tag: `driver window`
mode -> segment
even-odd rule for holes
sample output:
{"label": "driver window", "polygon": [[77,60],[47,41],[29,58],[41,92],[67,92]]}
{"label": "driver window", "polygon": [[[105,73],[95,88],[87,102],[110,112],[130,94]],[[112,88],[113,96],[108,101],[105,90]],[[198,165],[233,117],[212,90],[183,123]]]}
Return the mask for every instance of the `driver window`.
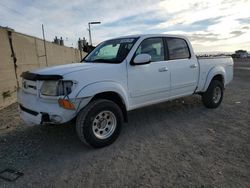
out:
{"label": "driver window", "polygon": [[150,38],[143,40],[139,47],[138,48],[136,52],[136,55],[143,54],[147,54],[151,55],[151,61],[153,62],[160,61],[164,61],[164,50],[163,39],[161,38]]}

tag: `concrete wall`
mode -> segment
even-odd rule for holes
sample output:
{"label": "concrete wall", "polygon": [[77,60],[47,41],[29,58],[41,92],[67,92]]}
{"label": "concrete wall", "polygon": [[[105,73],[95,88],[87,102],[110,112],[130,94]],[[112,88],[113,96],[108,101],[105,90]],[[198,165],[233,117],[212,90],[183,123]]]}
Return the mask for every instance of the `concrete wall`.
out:
{"label": "concrete wall", "polygon": [[[0,109],[5,107],[16,101],[16,91],[18,84],[21,85],[21,81],[20,74],[25,71],[29,70],[38,69],[46,66],[46,60],[43,40],[34,37],[11,31],[13,50],[15,54],[16,58],[16,69],[15,67],[10,44],[9,39],[8,30],[4,28],[0,28]],[[51,66],[76,62],[79,62],[81,58],[79,50],[63,46],[60,46],[46,41],[46,47],[48,63],[48,66]]]}

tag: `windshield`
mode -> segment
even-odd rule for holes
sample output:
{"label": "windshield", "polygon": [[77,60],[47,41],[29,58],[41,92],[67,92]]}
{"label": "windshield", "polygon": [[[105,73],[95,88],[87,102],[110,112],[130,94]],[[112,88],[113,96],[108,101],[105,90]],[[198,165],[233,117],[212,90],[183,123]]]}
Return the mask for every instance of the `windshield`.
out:
{"label": "windshield", "polygon": [[124,60],[131,49],[138,38],[122,38],[118,39],[115,39],[106,41],[97,46],[90,54],[85,57],[82,61],[89,62],[93,62],[112,63],[120,63]]}

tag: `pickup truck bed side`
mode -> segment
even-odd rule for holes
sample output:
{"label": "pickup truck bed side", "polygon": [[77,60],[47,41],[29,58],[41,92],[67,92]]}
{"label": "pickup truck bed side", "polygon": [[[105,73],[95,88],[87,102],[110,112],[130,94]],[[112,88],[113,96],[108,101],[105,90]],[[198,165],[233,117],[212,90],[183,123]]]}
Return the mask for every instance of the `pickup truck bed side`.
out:
{"label": "pickup truck bed side", "polygon": [[197,59],[199,63],[200,70],[199,77],[199,81],[198,83],[196,92],[205,92],[207,89],[211,81],[214,77],[219,75],[222,76],[222,81],[225,87],[233,78],[233,61],[231,57],[211,57],[209,58],[199,58]]}

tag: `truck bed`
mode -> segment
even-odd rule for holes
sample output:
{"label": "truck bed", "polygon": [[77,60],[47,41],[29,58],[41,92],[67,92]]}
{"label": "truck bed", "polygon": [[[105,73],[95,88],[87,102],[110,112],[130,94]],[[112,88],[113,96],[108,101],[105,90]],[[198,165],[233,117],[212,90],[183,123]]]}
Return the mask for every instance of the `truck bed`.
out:
{"label": "truck bed", "polygon": [[217,71],[223,73],[224,77],[224,85],[226,85],[232,80],[233,76],[233,60],[231,57],[225,56],[212,56],[208,57],[197,57],[197,60],[199,64],[200,73],[199,76],[197,88],[196,92],[202,92],[206,91],[208,82],[210,82],[209,73],[213,71]]}

